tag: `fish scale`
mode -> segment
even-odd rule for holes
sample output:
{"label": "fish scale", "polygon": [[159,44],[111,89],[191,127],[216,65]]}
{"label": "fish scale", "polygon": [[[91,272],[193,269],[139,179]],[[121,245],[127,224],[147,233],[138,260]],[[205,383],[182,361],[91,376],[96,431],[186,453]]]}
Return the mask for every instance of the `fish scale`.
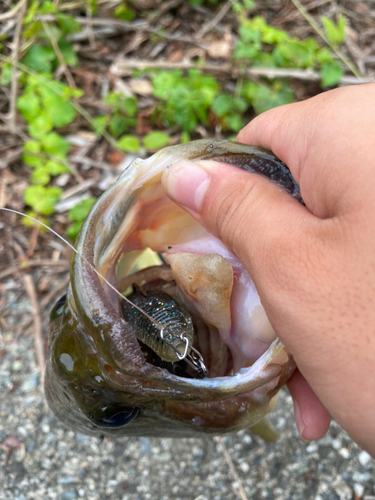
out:
{"label": "fish scale", "polygon": [[[179,304],[170,296],[166,293],[161,291],[156,290],[148,292],[146,296],[141,293],[136,292],[127,297],[127,299],[144,311],[158,323],[168,330],[164,334],[164,338],[169,342],[183,355],[187,344],[179,338],[182,333],[188,341],[189,345],[193,345],[194,337],[193,323],[189,314],[185,307]],[[180,360],[177,354],[161,337],[159,329],[151,322],[149,318],[133,307],[126,301],[122,301],[122,309],[124,318],[133,328],[137,339],[144,343],[165,361],[176,362]]]}

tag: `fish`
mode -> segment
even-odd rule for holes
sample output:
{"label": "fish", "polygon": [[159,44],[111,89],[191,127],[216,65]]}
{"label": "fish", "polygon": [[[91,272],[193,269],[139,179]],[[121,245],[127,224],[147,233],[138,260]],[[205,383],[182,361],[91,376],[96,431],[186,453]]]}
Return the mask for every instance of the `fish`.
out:
{"label": "fish", "polygon": [[207,434],[220,435],[255,426],[273,408],[278,392],[296,368],[293,357],[278,338],[268,319],[251,278],[241,262],[215,237],[165,194],[161,181],[163,171],[183,159],[224,163],[266,177],[303,204],[300,191],[287,166],[268,150],[223,139],[203,139],[162,149],[147,159],[135,159],[94,205],[84,222],[76,241],[70,268],[70,282],[65,296],[58,301],[50,315],[49,343],[45,377],[45,393],[48,404],[57,418],[74,430],[90,435],[115,437],[124,436],[189,437]]}

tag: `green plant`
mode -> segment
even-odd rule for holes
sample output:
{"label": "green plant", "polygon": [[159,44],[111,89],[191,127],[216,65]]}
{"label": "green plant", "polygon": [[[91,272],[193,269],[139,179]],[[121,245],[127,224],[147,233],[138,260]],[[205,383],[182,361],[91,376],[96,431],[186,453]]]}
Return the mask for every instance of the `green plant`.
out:
{"label": "green plant", "polygon": [[340,13],[337,24],[335,24],[332,20],[325,16],[322,16],[321,19],[323,23],[325,33],[328,39],[334,44],[338,44],[343,42],[345,38],[345,32],[346,20],[344,14]]}
{"label": "green plant", "polygon": [[294,102],[294,93],[289,87],[285,86],[285,82],[276,81],[269,84],[259,84],[249,81],[245,83],[242,90],[242,94],[253,107],[256,113],[259,114],[270,109],[284,104],[288,104]]}
{"label": "green plant", "polygon": [[[32,44],[22,59],[22,63],[29,67],[35,71],[43,73],[49,73],[55,69],[60,64],[59,57],[55,50],[56,46],[66,65],[76,65],[78,61],[76,53],[72,45],[67,39],[67,35],[80,31],[81,27],[73,17],[60,12],[53,2],[48,0],[41,1],[35,0],[30,5],[24,20],[24,26],[23,37],[30,40]],[[53,14],[56,20],[52,23],[42,22],[37,18],[42,15]]]}
{"label": "green plant", "polygon": [[[253,66],[320,69],[323,87],[335,85],[343,75],[343,71],[338,61],[334,59],[329,49],[322,47],[312,38],[301,40],[289,36],[287,32],[268,25],[263,17],[257,16],[249,20],[240,16],[241,24],[239,30],[240,38],[236,45],[233,56],[240,62],[251,60]],[[335,27],[335,32],[337,39],[341,29],[342,21],[339,21],[340,28]]]}
{"label": "green plant", "polygon": [[[17,107],[28,126],[28,132],[32,139],[24,143],[23,161],[32,168],[31,185],[45,186],[49,183],[51,178],[69,170],[66,157],[71,145],[58,133],[54,129],[62,127],[72,122],[76,116],[76,111],[70,102],[71,98],[82,94],[81,90],[73,90],[60,82],[48,81],[48,85],[33,76],[24,76],[25,85],[23,93],[17,98]],[[39,210],[40,203],[36,201],[30,205],[31,198],[25,195],[25,201],[31,206],[36,213],[46,213]],[[57,197],[55,190],[53,198]],[[50,74],[45,76],[50,79]]]}
{"label": "green plant", "polygon": [[90,210],[96,201],[96,198],[92,197],[83,200],[75,206],[69,211],[68,218],[72,223],[67,229],[67,235],[74,241],[78,234],[84,220],[88,214]]}
{"label": "green plant", "polygon": [[229,130],[236,132],[238,132],[244,125],[243,113],[247,110],[248,104],[244,98],[240,97],[236,97],[227,93],[221,93],[214,98],[211,109],[220,119],[221,126],[224,131]]}
{"label": "green plant", "polygon": [[186,132],[191,132],[199,123],[208,124],[208,113],[210,106],[219,90],[219,85],[216,79],[211,76],[203,75],[197,69],[190,69],[185,77],[181,70],[177,70],[168,72],[161,71],[152,77],[153,94],[164,103],[157,106],[155,115],[158,115],[163,125],[167,128],[177,124]]}
{"label": "green plant", "polygon": [[[71,145],[55,130],[70,124],[76,117],[76,109],[71,103],[71,99],[82,95],[82,91],[70,87],[53,79],[52,71],[60,65],[62,59],[66,65],[76,65],[77,57],[72,45],[67,40],[66,36],[81,29],[73,17],[60,12],[50,0],[42,1],[33,1],[30,5],[24,20],[23,36],[28,47],[21,61],[26,68],[38,73],[37,75],[22,73],[20,77],[22,92],[16,102],[17,108],[27,124],[28,135],[32,138],[24,143],[23,160],[32,170],[30,185],[24,192],[25,203],[31,207],[35,215],[51,215],[54,211],[54,206],[62,192],[60,188],[48,185],[52,177],[69,171],[66,157]],[[38,16],[43,16],[51,13],[55,19],[51,24],[40,20]],[[9,79],[3,66],[2,79]]]}
{"label": "green plant", "polygon": [[134,128],[136,125],[136,116],[138,108],[137,101],[132,97],[125,97],[122,95],[111,92],[105,97],[104,102],[112,108],[112,115],[108,119],[108,130],[114,137],[118,137],[130,128]]}

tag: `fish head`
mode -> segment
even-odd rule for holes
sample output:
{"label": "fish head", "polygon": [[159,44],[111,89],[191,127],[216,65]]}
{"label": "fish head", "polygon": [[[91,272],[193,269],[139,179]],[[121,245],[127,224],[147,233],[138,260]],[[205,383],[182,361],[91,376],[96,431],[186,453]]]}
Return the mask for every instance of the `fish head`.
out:
{"label": "fish head", "polygon": [[[223,434],[254,425],[271,409],[273,399],[294,369],[293,358],[276,336],[249,275],[236,256],[185,211],[166,196],[161,181],[162,171],[183,159],[226,163],[266,176],[300,200],[299,190],[286,166],[272,154],[262,149],[224,140],[207,139],[164,149],[145,160],[138,159],[131,163],[113,186],[100,197],[84,222],[77,240],[70,271],[71,280],[65,300],[59,301],[51,313],[49,345],[45,383],[47,401],[58,418],[80,432],[94,435],[191,436],[201,433]],[[182,327],[176,316],[187,319]]]}

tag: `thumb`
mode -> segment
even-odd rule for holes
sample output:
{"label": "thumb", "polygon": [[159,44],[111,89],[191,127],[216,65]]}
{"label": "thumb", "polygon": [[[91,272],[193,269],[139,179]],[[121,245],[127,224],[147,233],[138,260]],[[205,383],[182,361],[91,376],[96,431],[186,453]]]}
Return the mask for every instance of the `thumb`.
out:
{"label": "thumb", "polygon": [[[288,279],[295,280],[297,262],[303,261],[302,248],[306,246],[306,235],[310,227],[312,235],[316,218],[303,206],[283,189],[257,174],[242,171],[230,165],[213,161],[193,161],[184,160],[166,170],[163,175],[162,182],[167,194],[178,204],[184,208],[210,232],[221,240],[229,250],[237,256],[250,274],[265,306],[267,302],[267,290],[274,289],[277,281],[277,291],[289,289]],[[295,259],[291,259],[291,254],[296,254]]]}

